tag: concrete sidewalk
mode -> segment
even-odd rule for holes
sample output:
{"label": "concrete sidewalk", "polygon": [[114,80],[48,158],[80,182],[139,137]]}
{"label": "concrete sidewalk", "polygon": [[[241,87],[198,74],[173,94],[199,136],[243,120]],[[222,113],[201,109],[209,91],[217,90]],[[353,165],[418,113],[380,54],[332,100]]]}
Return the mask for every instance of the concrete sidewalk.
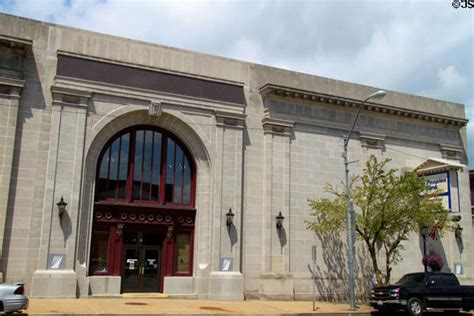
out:
{"label": "concrete sidewalk", "polygon": [[351,311],[348,303],[344,304],[321,302],[316,302],[316,311],[313,311],[312,301],[259,301],[255,300],[245,301],[223,301],[172,299],[128,298],[83,298],[79,299],[31,299],[29,309],[25,312],[29,315],[43,315],[47,314],[54,315],[62,314],[103,315],[124,315],[128,314],[153,315],[189,315],[193,314],[208,315],[224,314],[245,315],[280,315],[289,314],[308,315],[312,314],[323,315],[370,315],[372,308],[366,305],[362,305],[355,311]]}

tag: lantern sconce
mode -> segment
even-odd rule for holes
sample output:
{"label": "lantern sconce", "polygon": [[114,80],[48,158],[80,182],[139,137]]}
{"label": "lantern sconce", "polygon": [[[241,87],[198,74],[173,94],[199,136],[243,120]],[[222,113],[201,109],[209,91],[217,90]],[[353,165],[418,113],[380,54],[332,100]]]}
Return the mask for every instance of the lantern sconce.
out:
{"label": "lantern sconce", "polygon": [[454,214],[451,218],[452,221],[455,222],[460,222],[462,218],[461,215],[457,214],[455,216]]}
{"label": "lantern sconce", "polygon": [[62,195],[60,201],[56,204],[58,208],[60,218],[61,216],[61,219],[63,215],[66,210],[67,203],[64,200]]}
{"label": "lantern sconce", "polygon": [[235,214],[232,213],[232,209],[230,207],[228,213],[225,214],[226,218],[226,224],[227,226],[231,226],[233,223],[233,221]]}
{"label": "lantern sconce", "polygon": [[278,216],[274,217],[276,218],[276,227],[279,231],[283,226],[283,220],[286,218],[282,215],[281,210],[278,215]]}
{"label": "lantern sconce", "polygon": [[463,229],[458,223],[454,230],[455,236],[455,238],[460,239],[462,238],[462,235]]}
{"label": "lantern sconce", "polygon": [[116,234],[119,236],[122,236],[123,232],[123,230],[124,224],[122,223],[118,223],[117,226]]}
{"label": "lantern sconce", "polygon": [[171,239],[173,236],[174,226],[171,225],[167,227],[167,239]]}

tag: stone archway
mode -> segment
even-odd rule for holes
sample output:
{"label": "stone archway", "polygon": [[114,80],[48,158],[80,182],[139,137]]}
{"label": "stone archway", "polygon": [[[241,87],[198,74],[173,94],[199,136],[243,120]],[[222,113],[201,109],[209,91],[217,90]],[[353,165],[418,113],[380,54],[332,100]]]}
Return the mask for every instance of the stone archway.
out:
{"label": "stone archway", "polygon": [[[99,280],[88,278],[88,269],[90,240],[92,225],[92,214],[94,195],[94,186],[97,162],[100,153],[107,141],[121,129],[137,125],[144,124],[158,127],[174,134],[187,146],[193,158],[197,173],[196,208],[198,210],[196,220],[196,233],[194,245],[194,256],[193,275],[197,274],[196,263],[200,257],[206,261],[209,254],[201,250],[199,237],[200,233],[209,229],[207,219],[211,208],[210,201],[210,189],[211,169],[210,156],[206,147],[206,135],[193,125],[190,118],[178,112],[172,114],[163,112],[160,116],[150,116],[146,110],[130,110],[122,107],[120,111],[115,111],[115,115],[107,121],[101,121],[92,128],[92,136],[86,144],[86,152],[85,167],[82,185],[82,194],[78,234],[84,237],[78,239],[76,250],[76,271],[78,278],[79,295],[83,296],[91,294],[115,294],[120,287],[118,277],[110,276],[108,281],[99,281],[110,285],[107,290],[103,284],[96,284]],[[117,112],[121,112],[119,116]]]}

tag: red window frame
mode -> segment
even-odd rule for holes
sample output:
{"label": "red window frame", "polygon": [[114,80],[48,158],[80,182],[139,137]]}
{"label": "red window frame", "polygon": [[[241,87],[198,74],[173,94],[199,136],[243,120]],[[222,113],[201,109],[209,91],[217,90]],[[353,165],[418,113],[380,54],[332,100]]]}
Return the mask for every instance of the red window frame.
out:
{"label": "red window frame", "polygon": [[178,234],[189,235],[189,251],[188,255],[189,257],[188,270],[186,271],[177,271],[177,262],[178,257],[176,254],[176,248],[177,244],[175,241],[174,247],[175,247],[174,251],[175,253],[173,263],[173,272],[174,276],[192,276],[193,259],[194,237],[194,229],[190,229],[182,228],[176,232],[176,237]]}
{"label": "red window frame", "polygon": [[[196,178],[195,171],[195,163],[187,147],[175,136],[169,132],[158,127],[147,125],[140,125],[125,129],[116,134],[107,142],[99,156],[96,173],[96,188],[95,193],[96,201],[118,202],[122,202],[134,204],[141,204],[163,206],[183,206],[194,207],[195,203],[195,182]],[[135,160],[136,138],[136,132],[144,130],[143,136],[145,140],[146,131],[157,132],[161,134],[161,151],[160,172],[158,201],[145,200],[139,199],[133,199],[133,188]],[[111,145],[118,139],[128,133],[130,133],[129,139],[128,160],[128,173],[126,181],[125,198],[117,198],[119,187],[118,181],[119,178],[122,140],[119,144],[117,175],[117,181],[115,191],[115,197],[97,198],[100,188],[100,174],[103,157],[110,148],[109,157],[111,156]],[[191,180],[190,189],[189,203],[181,203],[173,202],[176,185],[175,181],[177,167],[176,158],[177,144],[183,152],[183,157],[182,161],[183,165],[181,193],[181,200],[184,200],[184,163],[186,158],[189,164]],[[175,142],[173,157],[172,194],[172,200],[167,202],[165,199],[167,170],[166,166],[168,150],[168,142],[169,138]],[[143,191],[143,185],[145,141],[143,141],[141,169],[142,171],[140,189],[140,197],[142,197]],[[153,168],[153,148],[151,154],[150,187],[152,186]],[[110,171],[111,159],[109,159],[107,167],[109,171],[108,172],[106,188],[108,185],[109,181],[116,181],[110,178]],[[154,132],[151,137],[153,137],[152,144],[155,136]],[[151,189],[148,193],[151,198]]]}

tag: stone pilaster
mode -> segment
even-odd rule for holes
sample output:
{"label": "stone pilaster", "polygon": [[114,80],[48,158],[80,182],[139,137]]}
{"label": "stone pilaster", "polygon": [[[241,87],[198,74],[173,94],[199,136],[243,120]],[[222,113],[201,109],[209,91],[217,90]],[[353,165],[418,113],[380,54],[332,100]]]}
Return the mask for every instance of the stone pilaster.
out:
{"label": "stone pilaster", "polygon": [[[0,77],[0,260],[3,260],[3,243],[5,235],[5,227],[11,183],[12,166],[15,143],[15,138],[20,97],[20,94],[25,82],[22,80]],[[0,271],[0,282],[3,282],[3,271]],[[3,263],[0,264],[3,268]]]}
{"label": "stone pilaster", "polygon": [[[294,122],[284,120],[268,118],[263,118],[265,158],[264,156],[264,176],[265,196],[263,216],[263,225],[264,237],[262,241],[262,245],[264,256],[262,271],[265,275],[267,273],[274,274],[285,274],[289,273],[289,240],[290,230],[289,219],[291,216],[290,199],[291,189],[290,191],[291,141],[293,134],[293,130]],[[280,228],[276,228],[276,217],[281,212],[287,219]]]}
{"label": "stone pilaster", "polygon": [[[79,211],[84,155],[84,145],[88,104],[90,96],[89,92],[53,86],[52,91],[53,96],[52,117],[53,124],[51,128],[49,158],[47,169],[46,186],[44,201],[41,247],[38,269],[33,275],[31,296],[75,297],[76,293],[75,287],[63,286],[77,282],[74,267],[76,252],[77,226],[79,219]],[[65,213],[60,217],[56,203],[62,198],[68,203]],[[62,262],[55,267],[51,266],[51,259],[54,255]],[[43,291],[46,287],[49,291]]]}
{"label": "stone pilaster", "polygon": [[[208,298],[213,299],[239,300],[243,299],[243,276],[241,272],[242,219],[245,214],[242,208],[243,176],[243,134],[245,115],[225,112],[216,112],[216,141],[215,145],[216,155],[214,170],[215,196],[215,201],[213,216],[213,227],[212,249],[217,249],[212,256],[212,271],[209,277],[209,291]],[[226,214],[230,208],[235,215],[232,224],[226,225]]]}

